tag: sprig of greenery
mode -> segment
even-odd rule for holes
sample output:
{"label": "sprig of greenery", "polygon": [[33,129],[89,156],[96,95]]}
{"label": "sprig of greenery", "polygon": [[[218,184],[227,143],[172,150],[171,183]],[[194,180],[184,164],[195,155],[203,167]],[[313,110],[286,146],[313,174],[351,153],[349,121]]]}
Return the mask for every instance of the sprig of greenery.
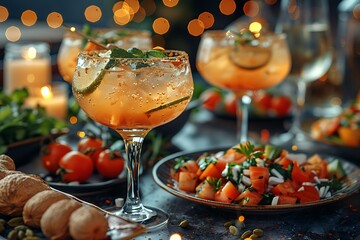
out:
{"label": "sprig of greenery", "polygon": [[253,159],[260,158],[263,154],[263,152],[259,151],[255,151],[255,146],[250,142],[248,141],[244,144],[240,144],[239,147],[233,148],[236,152],[238,152],[242,154],[248,159]]}

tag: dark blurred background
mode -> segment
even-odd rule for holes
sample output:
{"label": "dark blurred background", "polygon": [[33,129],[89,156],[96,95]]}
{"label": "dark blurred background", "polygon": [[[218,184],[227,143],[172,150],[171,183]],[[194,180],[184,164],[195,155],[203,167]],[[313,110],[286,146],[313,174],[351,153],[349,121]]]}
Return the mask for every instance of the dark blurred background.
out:
{"label": "dark blurred background", "polygon": [[[11,26],[19,27],[22,32],[22,37],[18,40],[32,39],[48,41],[51,47],[51,52],[52,56],[56,56],[61,39],[61,35],[65,32],[61,29],[52,29],[46,25],[47,18],[50,13],[55,12],[61,14],[64,23],[81,25],[88,24],[93,27],[119,27],[142,29],[146,29],[151,31],[155,45],[159,45],[169,49],[176,49],[183,50],[189,53],[190,58],[194,73],[196,73],[195,60],[198,45],[200,40],[201,34],[196,36],[189,33],[188,25],[191,20],[198,18],[200,13],[207,12],[213,15],[214,21],[213,25],[207,29],[222,29],[239,19],[248,18],[244,12],[244,5],[252,1],[238,0],[179,0],[144,0],[138,1],[141,7],[145,10],[146,14],[141,21],[133,21],[121,26],[116,24],[113,19],[113,13],[112,9],[115,3],[124,3],[121,1],[105,0],[89,0],[85,1],[73,0],[52,1],[38,0],[29,0],[25,1],[15,0],[6,0],[0,2],[0,34],[0,69],[2,69],[2,62],[4,55],[4,46],[8,41],[5,35],[5,30]],[[271,19],[271,24],[275,24],[280,4],[280,0],[265,0],[257,2],[262,2],[269,20]],[[100,19],[94,23],[88,22],[84,15],[85,8],[94,5],[101,9],[102,15]],[[168,31],[163,34],[157,34],[152,27],[153,21],[161,16],[168,20],[170,26]],[[334,37],[337,32],[337,6],[341,0],[329,0],[330,8],[330,16]],[[20,20],[22,13],[26,10],[33,10],[37,15],[37,22],[32,26],[24,26]],[[223,13],[220,9],[220,4],[225,4],[236,7],[232,13]],[[4,20],[4,7],[8,12],[8,17]],[[166,7],[170,3],[178,3],[173,7]],[[36,34],[36,29],[41,29],[39,34]],[[2,73],[0,76],[0,84],[2,77]]]}

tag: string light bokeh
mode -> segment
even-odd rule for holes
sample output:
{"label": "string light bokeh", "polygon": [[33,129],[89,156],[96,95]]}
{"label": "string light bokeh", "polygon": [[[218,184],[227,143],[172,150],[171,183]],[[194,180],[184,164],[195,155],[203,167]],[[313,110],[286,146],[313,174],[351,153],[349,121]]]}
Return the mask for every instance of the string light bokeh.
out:
{"label": "string light bokeh", "polygon": [[[123,27],[136,23],[140,24],[145,21],[150,21],[151,29],[155,35],[161,35],[155,39],[164,39],[160,37],[167,34],[172,30],[179,27],[178,20],[182,18],[182,24],[188,36],[198,37],[207,29],[212,28],[216,22],[222,21],[221,17],[225,17],[236,14],[238,16],[244,15],[253,16],[258,8],[256,1],[250,1],[220,0],[208,5],[205,0],[196,7],[198,12],[192,11],[195,6],[183,4],[178,0],[164,0],[160,1],[150,0],[124,0],[122,1],[113,1],[111,7],[113,24]],[[76,9],[76,13],[84,16],[84,23],[92,24],[102,21],[104,8],[109,8],[108,4],[99,3],[98,5],[90,3],[83,9]],[[47,25],[51,28],[59,28],[63,22],[68,22],[67,15],[59,11],[52,11],[55,9],[49,9],[45,20]],[[36,9],[24,9],[20,18],[23,25],[28,27],[35,26],[39,20]],[[19,26],[8,26],[6,32],[6,39],[12,42],[21,40],[21,31]],[[5,5],[0,5],[0,22],[6,22],[12,14]],[[195,16],[177,16],[176,12],[184,12],[184,7],[186,12],[193,12]],[[277,3],[277,0],[265,0],[266,3],[270,5]]]}

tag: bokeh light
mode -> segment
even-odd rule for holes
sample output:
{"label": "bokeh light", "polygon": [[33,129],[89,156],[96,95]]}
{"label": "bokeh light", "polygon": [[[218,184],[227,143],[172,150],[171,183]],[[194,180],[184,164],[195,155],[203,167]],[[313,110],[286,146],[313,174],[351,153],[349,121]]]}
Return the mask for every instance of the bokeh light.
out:
{"label": "bokeh light", "polygon": [[5,6],[0,6],[0,22],[5,22],[7,19],[9,15],[9,13],[7,9],[8,8],[3,7]]}
{"label": "bokeh light", "polygon": [[178,4],[179,0],[162,0],[164,5],[168,7],[174,7]]}
{"label": "bokeh light", "polygon": [[254,1],[249,1],[245,3],[243,9],[245,15],[249,17],[254,17],[258,15],[260,7],[259,9],[259,7],[258,3]]}
{"label": "bokeh light", "polygon": [[204,25],[204,28],[207,29],[212,27],[214,23],[215,20],[213,14],[212,14],[208,12],[204,12],[200,14],[198,18]]}
{"label": "bokeh light", "polygon": [[135,14],[133,18],[133,21],[138,23],[142,22],[145,18],[146,14],[145,9],[142,7],[140,7],[138,11]]}
{"label": "bokeh light", "polygon": [[203,33],[205,28],[203,22],[201,20],[197,19],[192,19],[188,24],[187,28],[190,35],[195,36],[199,36]]}
{"label": "bokeh light", "polygon": [[37,14],[33,11],[31,10],[27,10],[22,13],[21,18],[22,23],[26,26],[32,26],[36,23],[37,19]]}
{"label": "bokeh light", "polygon": [[257,22],[252,22],[249,26],[249,30],[253,33],[259,33],[261,31],[262,27],[261,23]]}
{"label": "bokeh light", "polygon": [[96,22],[100,20],[102,15],[102,11],[101,10],[98,6],[92,5],[88,7],[85,10],[84,14],[87,21],[92,22]]}
{"label": "bokeh light", "polygon": [[155,19],[152,25],[152,27],[155,33],[162,35],[168,32],[170,28],[170,24],[168,20],[162,17]]}
{"label": "bokeh light", "polygon": [[8,40],[12,42],[15,42],[19,40],[21,36],[21,32],[19,28],[15,26],[10,26],[12,27],[7,28],[5,32],[5,35],[7,39]]}
{"label": "bokeh light", "polygon": [[142,5],[145,10],[146,14],[146,16],[149,16],[155,13],[156,9],[156,5],[154,1],[155,0],[144,0],[143,2],[142,0]]}
{"label": "bokeh light", "polygon": [[134,13],[137,13],[139,11],[140,7],[139,1],[137,0],[125,0],[125,2],[129,7],[130,8],[131,8]]}
{"label": "bokeh light", "polygon": [[236,4],[234,0],[221,0],[220,4],[219,5],[220,12],[225,15],[230,15],[234,13],[236,9]]}
{"label": "bokeh light", "polygon": [[52,28],[57,28],[61,26],[63,22],[63,19],[61,14],[56,12],[54,12],[50,13],[47,17],[47,21],[46,19],[48,25]]}
{"label": "bokeh light", "polygon": [[114,20],[116,24],[121,25],[125,25],[130,22],[131,18],[129,11],[123,8],[118,10],[114,13]]}

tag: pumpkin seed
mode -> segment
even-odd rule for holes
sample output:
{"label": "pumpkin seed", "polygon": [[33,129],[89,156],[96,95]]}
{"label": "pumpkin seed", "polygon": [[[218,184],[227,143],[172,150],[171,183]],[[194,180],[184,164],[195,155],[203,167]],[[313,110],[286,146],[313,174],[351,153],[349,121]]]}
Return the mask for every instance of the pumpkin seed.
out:
{"label": "pumpkin seed", "polygon": [[7,238],[9,240],[16,240],[17,238],[17,232],[14,230],[12,230],[8,233]]}
{"label": "pumpkin seed", "polygon": [[24,224],[23,219],[22,217],[15,217],[11,219],[7,222],[10,227],[15,227],[19,225],[23,225]]}
{"label": "pumpkin seed", "polygon": [[34,236],[34,232],[30,229],[28,229],[30,228],[26,229],[25,236],[27,237]]}
{"label": "pumpkin seed", "polygon": [[262,229],[257,229],[259,228],[253,230],[253,234],[258,235],[256,236],[261,237],[265,234],[264,233]]}
{"label": "pumpkin seed", "polygon": [[0,218],[0,224],[5,225],[6,221],[4,219]]}
{"label": "pumpkin seed", "polygon": [[4,225],[0,223],[0,235],[5,229]]}
{"label": "pumpkin seed", "polygon": [[245,231],[241,236],[241,239],[245,239],[251,236],[253,232],[250,230]]}
{"label": "pumpkin seed", "polygon": [[19,231],[24,231],[24,232],[29,228],[27,226],[23,225],[19,225],[15,227],[14,226],[14,230]]}
{"label": "pumpkin seed", "polygon": [[258,240],[259,238],[257,235],[253,234],[250,236],[250,239],[254,240]]}
{"label": "pumpkin seed", "polygon": [[23,230],[19,230],[17,234],[18,239],[22,240],[25,236],[25,232]]}
{"label": "pumpkin seed", "polygon": [[232,225],[229,227],[229,229],[230,233],[234,235],[238,235],[239,233],[238,228],[236,226]]}
{"label": "pumpkin seed", "polygon": [[234,221],[232,220],[224,223],[224,227],[231,227],[229,226],[234,225]]}
{"label": "pumpkin seed", "polygon": [[179,225],[180,227],[184,228],[188,227],[189,223],[189,221],[187,220],[182,220]]}

